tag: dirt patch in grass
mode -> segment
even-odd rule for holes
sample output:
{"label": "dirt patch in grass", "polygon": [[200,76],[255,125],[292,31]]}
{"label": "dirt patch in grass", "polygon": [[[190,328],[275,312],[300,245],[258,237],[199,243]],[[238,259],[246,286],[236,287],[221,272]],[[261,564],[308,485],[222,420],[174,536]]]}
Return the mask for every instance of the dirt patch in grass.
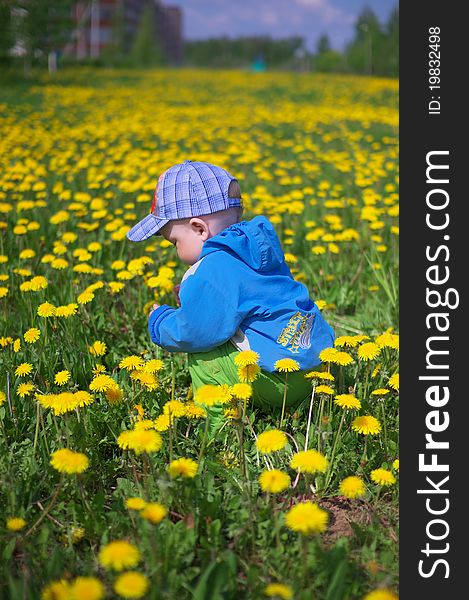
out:
{"label": "dirt patch in grass", "polygon": [[366,526],[372,523],[372,512],[366,504],[358,500],[352,500],[342,496],[330,498],[319,501],[318,505],[329,512],[329,525],[327,530],[323,536],[324,542],[333,542],[340,537],[351,537],[354,533],[351,523],[356,523],[359,525]]}

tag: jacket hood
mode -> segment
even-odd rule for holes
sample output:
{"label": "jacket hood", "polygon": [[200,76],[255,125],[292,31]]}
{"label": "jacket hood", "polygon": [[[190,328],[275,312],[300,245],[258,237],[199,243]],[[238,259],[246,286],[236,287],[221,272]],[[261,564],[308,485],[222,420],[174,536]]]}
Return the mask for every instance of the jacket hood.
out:
{"label": "jacket hood", "polygon": [[249,221],[242,221],[226,228],[215,236],[207,240],[204,244],[199,260],[205,256],[218,250],[224,250],[236,256],[253,269],[260,272],[269,271],[278,267],[283,263],[284,255],[278,237],[272,224],[263,216],[257,216]]}

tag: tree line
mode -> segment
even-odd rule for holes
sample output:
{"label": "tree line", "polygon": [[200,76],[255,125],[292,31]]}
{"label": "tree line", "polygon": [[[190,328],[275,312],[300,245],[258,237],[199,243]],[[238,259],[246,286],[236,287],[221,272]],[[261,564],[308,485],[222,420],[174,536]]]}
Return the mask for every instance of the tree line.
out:
{"label": "tree line", "polygon": [[[313,52],[306,49],[304,37],[298,36],[277,39],[267,36],[222,37],[184,42],[183,60],[181,66],[213,68],[250,68],[255,70],[280,69],[362,74],[397,77],[399,64],[399,13],[397,5],[385,23],[381,23],[370,8],[364,8],[356,20],[353,39],[346,45],[343,51],[333,49],[326,33],[320,37]],[[61,55],[64,47],[70,40],[76,25],[73,19],[74,0],[0,0],[0,68],[22,64],[26,70],[33,66],[47,66],[51,54]],[[112,38],[100,56],[84,61],[99,66],[126,67],[154,67],[172,63],[169,57],[165,56],[162,45],[156,36],[149,3],[144,10],[137,31],[130,37],[124,21],[123,0],[118,0],[113,18]],[[76,62],[76,57],[60,56],[60,62]]]}

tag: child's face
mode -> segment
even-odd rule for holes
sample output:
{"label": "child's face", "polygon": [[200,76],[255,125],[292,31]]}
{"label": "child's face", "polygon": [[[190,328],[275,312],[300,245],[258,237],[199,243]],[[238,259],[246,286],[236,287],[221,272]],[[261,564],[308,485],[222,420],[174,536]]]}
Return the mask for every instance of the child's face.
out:
{"label": "child's face", "polygon": [[193,218],[188,222],[184,222],[172,221],[166,224],[161,230],[162,236],[176,246],[177,253],[182,262],[192,265],[198,260],[204,243],[210,236],[207,228],[202,220],[197,218]]}

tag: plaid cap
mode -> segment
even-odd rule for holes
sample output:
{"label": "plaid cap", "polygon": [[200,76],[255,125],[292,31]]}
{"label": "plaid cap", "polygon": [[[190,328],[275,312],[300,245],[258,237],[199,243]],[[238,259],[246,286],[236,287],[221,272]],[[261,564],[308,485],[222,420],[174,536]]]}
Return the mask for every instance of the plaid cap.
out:
{"label": "plaid cap", "polygon": [[228,198],[228,189],[231,182],[237,179],[225,170],[210,163],[186,160],[182,163],[174,165],[160,175],[153,197],[150,214],[134,226],[127,234],[127,238],[132,241],[142,241],[154,235],[158,235],[161,228],[169,221],[179,219],[210,214],[222,210],[241,205],[241,198]]}

